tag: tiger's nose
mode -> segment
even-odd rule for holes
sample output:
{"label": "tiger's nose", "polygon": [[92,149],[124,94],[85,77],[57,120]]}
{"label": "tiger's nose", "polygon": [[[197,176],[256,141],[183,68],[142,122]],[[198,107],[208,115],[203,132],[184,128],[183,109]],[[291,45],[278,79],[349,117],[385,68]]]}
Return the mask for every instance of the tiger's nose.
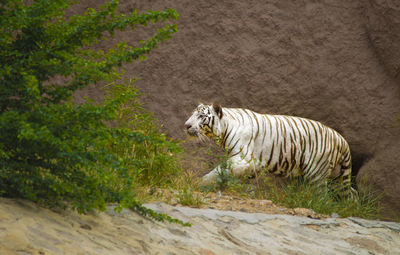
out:
{"label": "tiger's nose", "polygon": [[184,125],[187,130],[191,128],[193,126],[187,123],[184,124],[186,125]]}

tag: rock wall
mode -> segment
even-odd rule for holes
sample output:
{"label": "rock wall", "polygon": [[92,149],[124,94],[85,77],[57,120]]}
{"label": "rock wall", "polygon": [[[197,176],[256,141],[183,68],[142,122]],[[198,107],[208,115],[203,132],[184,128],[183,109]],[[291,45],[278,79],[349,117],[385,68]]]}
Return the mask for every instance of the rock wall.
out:
{"label": "rock wall", "polygon": [[[252,1],[226,0],[214,1],[201,0],[197,1],[171,0],[134,1],[120,0],[121,11],[174,8],[181,14],[177,23],[180,31],[150,54],[147,61],[126,65],[126,77],[138,76],[142,79],[135,84],[144,94],[142,98],[146,108],[155,114],[171,137],[185,139],[182,125],[198,102],[218,102],[227,107],[244,107],[260,112],[296,115],[318,120],[338,130],[349,142],[353,155],[355,174],[359,171],[373,179],[380,179],[378,189],[385,192],[384,203],[400,214],[400,185],[393,186],[392,176],[400,176],[399,146],[388,149],[394,141],[400,141],[400,125],[397,119],[400,111],[399,78],[400,48],[399,1],[360,0],[356,1],[332,0],[317,1],[307,0],[302,1],[282,0]],[[97,47],[102,48],[123,40],[133,43],[148,37],[155,28],[151,27],[118,34],[114,39],[100,43]],[[203,156],[189,157],[187,167],[204,169]],[[100,98],[99,89],[93,86],[77,94],[77,102],[85,95]],[[73,11],[98,5],[98,1],[84,0]],[[187,151],[196,151],[196,145],[187,142]],[[393,169],[377,163],[391,160]]]}
{"label": "rock wall", "polygon": [[[395,83],[400,84],[400,1],[388,1],[370,0],[365,2],[365,12],[367,19],[367,33],[374,52],[381,64],[385,69],[388,79],[393,79]],[[391,138],[383,135],[381,139],[390,141],[390,142],[373,155],[373,158],[362,167],[357,178],[360,182],[366,176],[374,186],[377,187],[378,192],[383,192],[384,199],[383,200],[384,214],[389,217],[400,218],[400,139],[395,138],[391,141]],[[400,109],[398,108],[398,117],[395,126],[399,126],[400,122]],[[399,135],[400,131],[394,131]]]}
{"label": "rock wall", "polygon": [[0,255],[27,254],[97,254],[177,254],[181,255],[266,254],[353,254],[363,255],[374,254],[400,254],[400,223],[371,221],[354,218],[342,219],[335,218],[315,219],[285,215],[278,215],[174,207],[163,204],[148,204],[147,207],[163,212],[191,223],[192,227],[185,227],[175,224],[155,222],[128,210],[123,210],[121,214],[114,213],[113,206],[108,206],[106,213],[93,213],[89,215],[79,215],[75,212],[68,211],[57,213],[37,206],[30,202],[0,198]]}
{"label": "rock wall", "polygon": [[365,0],[365,12],[367,19],[367,28],[368,34],[377,56],[385,67],[389,75],[395,78],[399,83],[400,79],[400,6],[400,2],[395,0],[384,1],[378,0]]}

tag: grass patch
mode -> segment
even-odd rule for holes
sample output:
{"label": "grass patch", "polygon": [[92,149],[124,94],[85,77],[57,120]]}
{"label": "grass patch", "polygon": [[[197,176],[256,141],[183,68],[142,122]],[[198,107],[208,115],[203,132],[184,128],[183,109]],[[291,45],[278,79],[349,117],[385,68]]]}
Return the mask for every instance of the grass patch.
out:
{"label": "grass patch", "polygon": [[202,198],[206,195],[200,191],[199,184],[199,178],[195,177],[193,173],[188,171],[181,171],[179,175],[172,175],[168,181],[160,185],[160,183],[151,186],[147,183],[142,183],[137,186],[134,191],[135,197],[139,202],[144,203],[159,201],[174,205],[179,204],[186,206],[199,207],[206,202]]}
{"label": "grass patch", "polygon": [[359,195],[358,198],[346,197],[340,196],[336,190],[326,186],[314,184],[297,179],[287,180],[287,183],[279,183],[272,181],[269,182],[267,188],[260,189],[260,187],[256,187],[256,196],[262,198],[267,198],[273,201],[275,204],[282,205],[289,208],[296,208],[298,207],[311,209],[318,213],[330,215],[334,213],[338,214],[341,217],[357,217],[369,219],[377,219],[380,215],[380,209],[378,205],[378,202],[381,197],[371,190],[369,186],[360,186],[358,190]]}
{"label": "grass patch", "polygon": [[196,192],[195,192],[190,188],[184,188],[178,195],[178,203],[182,205],[196,207],[200,207],[204,202],[200,193]]}

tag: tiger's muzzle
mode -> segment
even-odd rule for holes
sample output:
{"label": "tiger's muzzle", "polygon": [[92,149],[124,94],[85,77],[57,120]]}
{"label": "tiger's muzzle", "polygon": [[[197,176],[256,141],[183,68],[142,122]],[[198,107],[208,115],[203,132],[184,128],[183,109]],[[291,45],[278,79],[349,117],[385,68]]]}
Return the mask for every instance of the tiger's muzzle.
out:
{"label": "tiger's muzzle", "polygon": [[199,135],[198,130],[190,124],[186,123],[185,123],[184,127],[185,126],[186,133],[191,136],[198,137]]}

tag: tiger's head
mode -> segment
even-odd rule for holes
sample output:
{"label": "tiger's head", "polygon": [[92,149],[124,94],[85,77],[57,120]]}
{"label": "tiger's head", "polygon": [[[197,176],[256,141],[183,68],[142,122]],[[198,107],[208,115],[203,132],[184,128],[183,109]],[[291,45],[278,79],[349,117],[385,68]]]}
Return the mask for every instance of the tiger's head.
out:
{"label": "tiger's head", "polygon": [[221,135],[221,125],[220,121],[223,116],[222,108],[219,104],[207,105],[200,104],[193,112],[191,116],[185,123],[185,128],[187,133],[191,136],[197,137],[201,139],[205,137],[217,137]]}

